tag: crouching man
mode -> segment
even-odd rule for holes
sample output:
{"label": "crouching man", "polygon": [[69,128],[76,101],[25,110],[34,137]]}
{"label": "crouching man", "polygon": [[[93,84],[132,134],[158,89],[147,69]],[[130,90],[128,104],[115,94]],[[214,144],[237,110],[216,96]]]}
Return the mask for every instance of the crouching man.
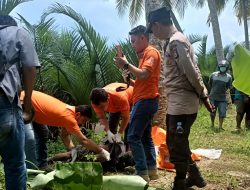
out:
{"label": "crouching man", "polygon": [[[106,160],[110,160],[110,154],[105,150],[86,137],[81,131],[79,125],[82,125],[89,121],[92,116],[92,112],[90,107],[86,105],[72,106],[68,105],[53,97],[43,93],[37,91],[33,91],[31,99],[32,103],[35,113],[33,121],[38,124],[58,127],[62,127],[62,139],[64,144],[68,150],[70,150],[75,147],[71,140],[70,135],[73,135],[82,146],[98,154],[103,155]],[[44,164],[44,160],[47,160],[47,150],[44,149],[45,146],[38,146],[37,154],[37,160],[43,160],[43,166],[37,165],[43,168],[47,166],[47,162]],[[23,100],[25,95],[22,92],[20,99]],[[39,150],[39,148],[44,148],[43,150]],[[46,154],[38,154],[44,152],[42,153],[46,152]],[[37,134],[38,136],[43,134]],[[42,143],[46,143],[43,140]]]}
{"label": "crouching man", "polygon": [[[108,85],[103,88],[97,88],[93,89],[90,95],[90,98],[92,106],[97,115],[100,119],[101,124],[105,125],[105,130],[107,133],[109,142],[112,143],[113,141],[117,142],[121,142],[121,136],[127,128],[129,122],[130,114],[130,106],[132,105],[133,87],[131,86],[126,89],[127,90],[117,92],[117,88],[123,87],[125,88],[127,84],[119,83],[113,83]],[[118,125],[121,118],[121,125],[118,131]],[[109,113],[108,120],[104,113]],[[125,135],[125,143],[126,141],[126,133]]]}

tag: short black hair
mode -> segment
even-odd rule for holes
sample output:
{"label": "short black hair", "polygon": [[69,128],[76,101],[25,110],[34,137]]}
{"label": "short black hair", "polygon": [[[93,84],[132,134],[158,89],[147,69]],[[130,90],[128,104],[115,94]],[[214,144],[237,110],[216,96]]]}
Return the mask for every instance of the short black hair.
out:
{"label": "short black hair", "polygon": [[150,34],[146,33],[147,28],[146,27],[142,25],[138,25],[138,26],[132,29],[129,33],[129,35],[139,35],[137,36],[142,35],[143,35],[148,39],[149,39],[149,35]]}
{"label": "short black hair", "polygon": [[95,88],[91,91],[90,98],[91,102],[95,105],[100,105],[100,103],[105,102],[108,100],[108,94],[104,89],[100,88]]}
{"label": "short black hair", "polygon": [[89,118],[92,118],[92,111],[90,106],[86,105],[80,105],[75,107],[75,112],[77,113],[78,112],[82,115],[80,116],[85,116]]}
{"label": "short black hair", "polygon": [[12,17],[8,15],[0,15],[0,25],[15,26],[17,26],[17,22]]}

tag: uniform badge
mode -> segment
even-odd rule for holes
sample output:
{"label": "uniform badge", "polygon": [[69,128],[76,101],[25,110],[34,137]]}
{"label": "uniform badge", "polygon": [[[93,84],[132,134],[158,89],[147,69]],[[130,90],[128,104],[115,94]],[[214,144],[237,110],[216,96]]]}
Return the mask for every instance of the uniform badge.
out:
{"label": "uniform badge", "polygon": [[177,51],[177,46],[178,45],[174,44],[170,46],[170,53],[172,58],[174,59],[178,59],[179,58],[178,49]]}

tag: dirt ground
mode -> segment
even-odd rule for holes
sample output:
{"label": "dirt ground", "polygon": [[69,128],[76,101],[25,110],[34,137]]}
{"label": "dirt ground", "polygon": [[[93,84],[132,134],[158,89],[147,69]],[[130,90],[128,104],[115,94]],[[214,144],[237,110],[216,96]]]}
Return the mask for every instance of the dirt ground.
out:
{"label": "dirt ground", "polygon": [[[223,157],[219,160],[210,160],[203,158],[198,164],[200,168],[208,183],[204,190],[250,190],[250,174],[249,172],[237,171],[236,167],[232,167],[232,163],[233,164],[232,160],[224,159]],[[165,190],[171,190],[171,187],[175,174],[174,172],[170,172],[161,170],[159,172],[160,175],[160,179],[153,181],[149,182],[151,186],[161,188]],[[246,168],[248,171],[250,167],[250,165],[247,165]],[[194,190],[199,188],[192,187],[194,188],[189,188]]]}

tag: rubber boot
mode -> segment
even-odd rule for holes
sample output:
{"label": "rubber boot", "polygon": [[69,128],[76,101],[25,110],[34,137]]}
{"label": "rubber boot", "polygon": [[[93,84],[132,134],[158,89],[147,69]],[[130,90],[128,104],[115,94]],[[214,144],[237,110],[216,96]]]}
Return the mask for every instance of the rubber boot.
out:
{"label": "rubber boot", "polygon": [[188,170],[188,176],[186,180],[186,187],[189,187],[196,186],[200,188],[205,187],[207,184],[203,177],[202,176],[196,164],[194,163],[192,164],[190,164]]}
{"label": "rubber boot", "polygon": [[173,186],[172,190],[186,190],[186,180],[184,179],[177,179],[175,178],[173,185]]}

